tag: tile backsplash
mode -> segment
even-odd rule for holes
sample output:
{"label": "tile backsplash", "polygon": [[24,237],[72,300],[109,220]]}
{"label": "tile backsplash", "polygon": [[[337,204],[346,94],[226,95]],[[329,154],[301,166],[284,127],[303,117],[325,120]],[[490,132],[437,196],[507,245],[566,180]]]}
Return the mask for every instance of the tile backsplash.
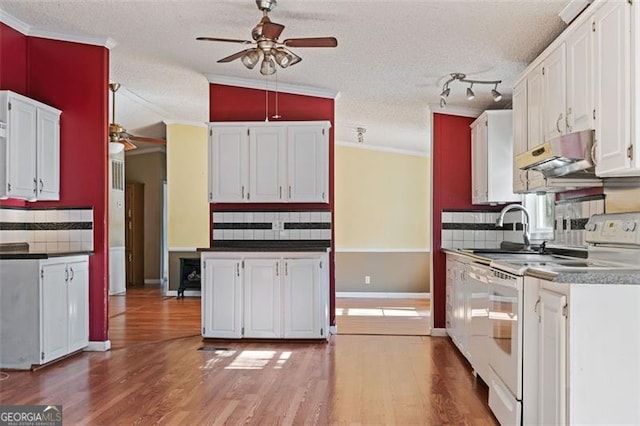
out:
{"label": "tile backsplash", "polygon": [[213,241],[244,240],[320,240],[331,241],[331,211],[225,211],[213,213]]}
{"label": "tile backsplash", "polygon": [[506,232],[505,229],[513,229],[514,226],[513,219],[519,216],[507,214],[503,227],[496,227],[496,221],[499,216],[499,212],[487,211],[483,211],[443,210],[441,219],[442,223],[441,248],[498,248],[503,240]]}
{"label": "tile backsplash", "polygon": [[94,247],[93,240],[93,208],[29,209],[14,207],[0,207],[0,243],[28,243],[31,252],[88,251],[93,251]]}

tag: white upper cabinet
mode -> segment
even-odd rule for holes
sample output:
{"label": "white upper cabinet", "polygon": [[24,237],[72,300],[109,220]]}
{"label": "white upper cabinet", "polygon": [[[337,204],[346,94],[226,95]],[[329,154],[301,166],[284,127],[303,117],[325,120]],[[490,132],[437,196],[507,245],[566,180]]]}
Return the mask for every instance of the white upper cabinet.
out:
{"label": "white upper cabinet", "polygon": [[[606,3],[594,13],[592,23],[593,27],[595,54],[594,68],[595,90],[595,107],[596,173],[601,177],[631,175],[640,175],[640,164],[634,156],[631,134],[631,29],[631,5],[626,2],[612,2]],[[640,46],[636,46],[635,55],[640,55]],[[633,103],[640,107],[640,99],[636,98]]]}
{"label": "white upper cabinet", "polygon": [[527,115],[527,80],[525,79],[514,87],[512,100],[513,110],[513,153],[514,155],[512,168],[513,174],[513,193],[519,193],[525,192],[527,188],[527,171],[518,169],[515,163],[515,156],[528,150]]}
{"label": "white upper cabinet", "polygon": [[329,159],[328,142],[328,129],[324,126],[301,126],[289,127],[287,140],[288,166],[288,201],[293,202],[328,202],[328,163]]}
{"label": "white upper cabinet", "polygon": [[512,110],[492,110],[486,111],[471,124],[472,138],[472,204],[490,204],[514,201],[520,201],[520,196],[513,193],[512,177],[513,173],[510,167],[505,167],[505,164],[512,164],[513,158]]}
{"label": "white upper cabinet", "polygon": [[592,65],[593,59],[592,46],[591,25],[590,21],[586,21],[568,35],[566,42],[567,70],[566,93],[566,115],[565,119],[566,133],[578,132],[583,130],[594,129],[593,108],[593,74]]}
{"label": "white upper cabinet", "polygon": [[[517,84],[527,82],[527,127],[529,149],[562,134],[594,129],[594,148],[592,152],[594,159],[596,175],[601,177],[640,176],[640,157],[637,153],[637,146],[640,139],[640,127],[636,123],[640,122],[640,11],[637,2],[595,0],[534,62]],[[514,92],[514,114],[519,118],[523,102],[516,102]],[[536,187],[533,171],[529,172],[529,190]],[[522,120],[517,120],[514,129],[514,133],[521,133]]]}
{"label": "white upper cabinet", "polygon": [[249,134],[250,155],[249,159],[250,171],[250,192],[246,200],[254,202],[266,202],[281,201],[283,196],[283,188],[286,182],[286,128],[279,126],[251,128]]}
{"label": "white upper cabinet", "polygon": [[60,158],[60,111],[34,100],[10,91],[0,91],[0,121],[6,122],[6,137],[0,137],[0,198],[20,198],[32,201],[41,200],[59,200]]}
{"label": "white upper cabinet", "polygon": [[211,123],[209,145],[209,202],[284,202],[327,203],[329,199],[328,187],[329,165],[329,122],[280,122],[276,123]]}
{"label": "white upper cabinet", "polygon": [[543,63],[543,104],[544,140],[547,141],[561,135],[566,133],[565,128],[566,98],[566,45],[562,43],[550,53]]}
{"label": "white upper cabinet", "polygon": [[249,145],[248,136],[248,128],[244,126],[232,126],[228,127],[218,127],[210,130],[209,149],[209,202],[241,202],[246,200],[249,174],[248,150]]}

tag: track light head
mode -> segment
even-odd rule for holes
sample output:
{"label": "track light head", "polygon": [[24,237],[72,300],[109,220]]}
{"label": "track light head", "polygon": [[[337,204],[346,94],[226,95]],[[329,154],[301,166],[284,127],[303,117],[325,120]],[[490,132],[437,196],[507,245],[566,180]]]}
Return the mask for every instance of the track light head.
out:
{"label": "track light head", "polygon": [[473,82],[470,87],[467,88],[466,92],[466,96],[468,100],[472,100],[475,98],[475,94],[473,90],[472,91],[473,84]]}
{"label": "track light head", "polygon": [[495,86],[491,91],[491,92],[494,102],[498,102],[502,100],[502,94],[498,91],[497,90],[497,82]]}

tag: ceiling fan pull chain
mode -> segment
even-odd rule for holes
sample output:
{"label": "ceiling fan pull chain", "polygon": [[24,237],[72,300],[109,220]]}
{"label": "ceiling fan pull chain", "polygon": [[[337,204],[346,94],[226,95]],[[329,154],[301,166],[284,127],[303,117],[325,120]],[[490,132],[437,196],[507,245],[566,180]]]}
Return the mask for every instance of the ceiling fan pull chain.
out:
{"label": "ceiling fan pull chain", "polygon": [[272,118],[276,119],[280,119],[281,117],[279,114],[279,104],[278,97],[279,93],[278,88],[278,74],[276,71],[275,76],[275,114]]}
{"label": "ceiling fan pull chain", "polygon": [[269,80],[268,75],[265,75],[265,122],[269,122],[268,103],[268,78]]}

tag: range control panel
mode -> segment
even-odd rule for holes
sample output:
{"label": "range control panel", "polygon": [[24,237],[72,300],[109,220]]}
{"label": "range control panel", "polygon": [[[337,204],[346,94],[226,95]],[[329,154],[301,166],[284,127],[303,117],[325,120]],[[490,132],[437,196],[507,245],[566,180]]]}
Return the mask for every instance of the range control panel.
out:
{"label": "range control panel", "polygon": [[640,246],[640,212],[634,212],[630,213],[592,215],[585,227],[586,235],[585,239],[588,243],[595,244],[614,244],[635,245]]}

